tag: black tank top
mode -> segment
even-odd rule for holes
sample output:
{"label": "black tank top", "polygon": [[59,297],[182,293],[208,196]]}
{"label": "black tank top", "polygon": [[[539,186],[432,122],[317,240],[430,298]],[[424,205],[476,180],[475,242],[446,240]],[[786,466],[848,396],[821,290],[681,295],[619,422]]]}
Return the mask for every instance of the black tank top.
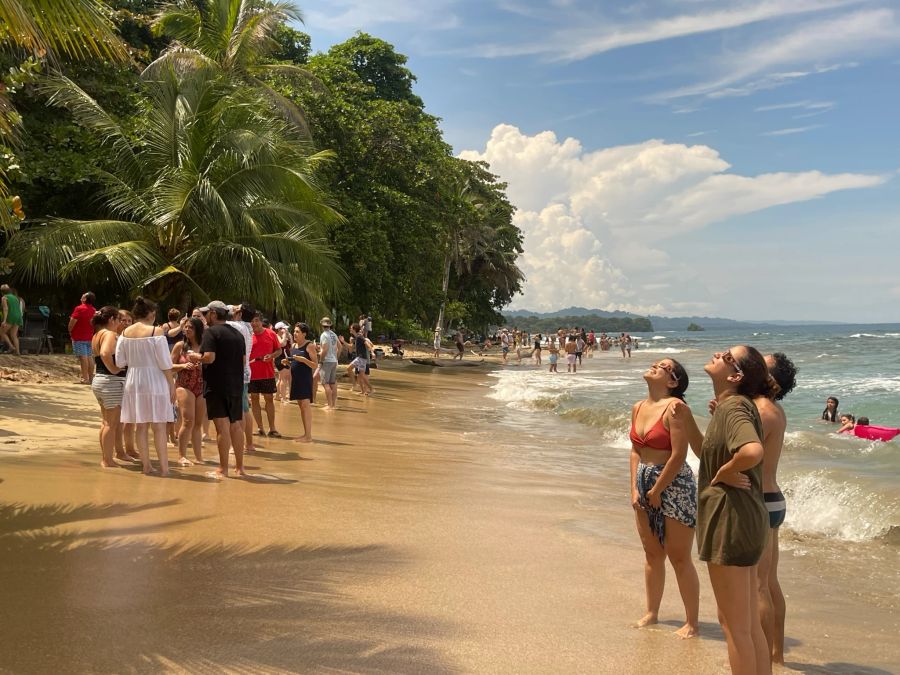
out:
{"label": "black tank top", "polygon": [[369,355],[365,339],[361,336],[357,336],[355,339],[355,344],[356,354],[358,358],[368,359]]}
{"label": "black tank top", "polygon": [[125,377],[127,369],[123,369],[117,373],[111,373],[100,355],[97,356],[94,356],[95,368],[96,373],[108,375],[112,376]]}

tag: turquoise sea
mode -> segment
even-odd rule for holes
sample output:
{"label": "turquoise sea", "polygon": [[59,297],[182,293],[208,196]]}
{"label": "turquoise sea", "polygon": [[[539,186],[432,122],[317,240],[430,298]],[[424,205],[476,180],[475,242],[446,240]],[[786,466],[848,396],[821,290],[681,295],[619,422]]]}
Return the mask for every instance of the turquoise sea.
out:
{"label": "turquoise sea", "polygon": [[[546,357],[541,369],[525,364],[498,369],[490,374],[488,396],[502,404],[505,425],[517,428],[527,439],[529,427],[540,423],[543,416],[554,416],[575,434],[591,433],[591,452],[574,452],[540,449],[530,452],[524,446],[518,460],[541,470],[616,475],[627,481],[628,439],[630,405],[647,394],[642,374],[651,362],[667,356],[679,360],[689,372],[688,402],[703,427],[707,418],[706,405],[713,391],[702,367],[713,352],[748,343],[764,353],[785,352],[799,368],[797,387],[783,402],[788,418],[788,430],[778,478],[789,504],[784,533],[793,539],[798,550],[805,544],[842,546],[867,541],[884,553],[897,552],[900,541],[900,437],[889,443],[867,441],[834,433],[837,426],[819,420],[827,396],[839,397],[841,411],[868,416],[873,424],[900,427],[900,324],[793,327],[739,333],[711,330],[696,333],[667,332],[639,335],[643,344],[628,361],[617,351],[596,352],[576,375],[547,373]],[[689,452],[689,460],[696,471],[697,462]]]}

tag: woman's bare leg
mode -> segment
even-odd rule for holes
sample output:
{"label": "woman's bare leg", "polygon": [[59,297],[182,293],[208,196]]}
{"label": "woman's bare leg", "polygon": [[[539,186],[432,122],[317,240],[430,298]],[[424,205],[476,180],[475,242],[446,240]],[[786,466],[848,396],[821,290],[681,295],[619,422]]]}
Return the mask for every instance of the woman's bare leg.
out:
{"label": "woman's bare leg", "polygon": [[647,513],[642,510],[635,510],[636,525],[645,553],[645,565],[644,570],[646,601],[646,614],[636,622],[635,626],[640,628],[649,625],[656,624],[665,584],[665,562],[666,554],[658,539],[650,528]]}
{"label": "woman's bare leg", "polygon": [[167,435],[167,423],[164,422],[152,423],[154,443],[160,466],[160,472],[162,476],[169,476],[168,468],[167,445],[168,438]]}
{"label": "woman's bare leg", "polygon": [[311,403],[308,399],[302,399],[297,401],[299,406],[304,433],[303,437],[296,440],[299,442],[309,442],[312,440]]}
{"label": "woman's bare leg", "polygon": [[152,467],[149,455],[149,444],[148,437],[149,425],[145,423],[134,424],[135,430],[135,441],[143,467],[143,473],[148,474],[152,472]]}
{"label": "woman's bare leg", "polygon": [[19,330],[19,325],[11,325],[8,332],[9,340],[13,346],[13,350],[16,355],[20,354],[20,348],[18,336]]}
{"label": "woman's bare leg", "polygon": [[[708,563],[708,570],[728,648],[729,661],[733,675],[761,675],[771,673],[771,668],[757,609],[756,586],[756,566],[747,567],[729,566]],[[759,633],[759,640],[754,636]]]}
{"label": "woman's bare leg", "polygon": [[195,421],[196,397],[192,392],[182,387],[178,387],[176,391],[176,396],[179,412],[180,425],[178,436],[179,464],[183,466],[190,466],[191,464],[186,455],[188,442],[192,437],[194,431]]}
{"label": "woman's bare leg", "polygon": [[203,463],[202,450],[202,422],[206,417],[206,402],[204,396],[195,396],[195,403],[193,425],[191,430],[192,438],[192,443],[195,456],[195,460],[199,463]]}
{"label": "woman's bare leg", "polygon": [[675,634],[684,639],[696,637],[699,632],[699,578],[691,556],[695,531],[676,520],[666,517],[666,553],[674,569],[680,593],[685,607],[686,617],[686,622]]}

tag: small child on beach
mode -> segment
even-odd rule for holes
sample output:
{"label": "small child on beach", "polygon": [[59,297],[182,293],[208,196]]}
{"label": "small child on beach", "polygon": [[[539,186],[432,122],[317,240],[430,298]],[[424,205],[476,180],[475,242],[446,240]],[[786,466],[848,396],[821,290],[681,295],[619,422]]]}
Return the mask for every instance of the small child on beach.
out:
{"label": "small child on beach", "polygon": [[559,347],[557,342],[552,339],[552,336],[549,341],[548,352],[549,350],[549,372],[554,373],[558,372],[557,368],[557,364],[559,356]]}

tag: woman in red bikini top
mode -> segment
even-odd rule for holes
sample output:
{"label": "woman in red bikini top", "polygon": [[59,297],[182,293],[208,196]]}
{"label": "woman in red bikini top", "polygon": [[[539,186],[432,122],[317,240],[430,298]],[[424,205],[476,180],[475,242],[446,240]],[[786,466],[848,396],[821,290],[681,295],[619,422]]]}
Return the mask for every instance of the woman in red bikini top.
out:
{"label": "woman in red bikini top", "polygon": [[630,438],[632,443],[631,460],[631,493],[637,528],[645,553],[646,613],[636,624],[641,627],[657,623],[665,579],[665,561],[667,557],[672,562],[685,608],[686,621],[676,632],[682,638],[694,637],[698,634],[699,582],[691,557],[697,508],[696,485],[692,471],[686,462],[687,449],[694,418],[683,399],[688,383],[687,373],[676,360],[664,359],[650,366],[643,376],[648,386],[648,398],[633,405]]}

